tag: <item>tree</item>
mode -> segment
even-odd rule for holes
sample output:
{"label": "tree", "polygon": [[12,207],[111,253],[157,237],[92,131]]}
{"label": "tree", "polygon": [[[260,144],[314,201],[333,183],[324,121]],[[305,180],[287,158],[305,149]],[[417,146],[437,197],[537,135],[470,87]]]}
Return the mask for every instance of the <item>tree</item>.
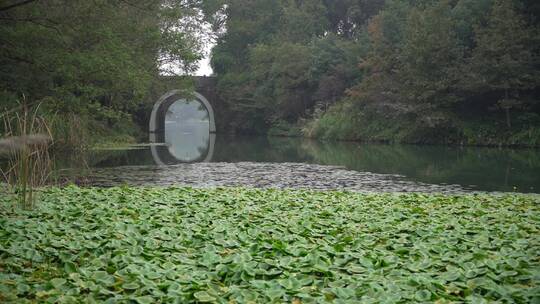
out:
{"label": "tree", "polygon": [[402,79],[400,79],[398,73],[402,68],[402,55],[401,51],[404,43],[407,20],[411,7],[407,2],[399,1],[390,1],[380,13],[371,19],[367,27],[367,31],[370,43],[369,52],[361,58],[361,63],[357,66],[365,75],[360,82],[351,87],[348,91],[351,98],[359,108],[368,108],[386,117],[400,115],[410,110],[401,104]]}
{"label": "tree", "polygon": [[463,57],[463,50],[456,34],[455,23],[451,14],[451,8],[448,1],[441,1],[436,4],[423,9],[415,8],[410,11],[407,21],[403,45],[400,58],[401,62],[399,77],[405,83],[400,94],[403,100],[414,103],[417,109],[428,107],[447,107],[458,98],[452,94],[460,76],[458,71]]}
{"label": "tree", "polygon": [[[141,1],[125,0],[41,0],[0,12],[0,66],[0,90],[4,96],[11,96],[15,99],[23,95],[32,102],[43,102],[42,108],[53,113],[72,113],[98,122],[109,127],[122,120],[130,120],[131,116],[148,95],[151,85],[158,79],[163,67],[169,62],[180,62],[185,70],[193,69],[201,46],[189,32],[181,31],[183,18],[190,12],[186,7],[186,1],[166,0]],[[2,107],[10,107],[9,100],[2,97]]]}
{"label": "tree", "polygon": [[359,63],[360,57],[366,55],[369,47],[369,42],[364,39],[361,43],[344,39],[334,34],[330,34],[324,37],[315,39],[310,44],[312,57],[309,73],[309,80],[317,87],[312,97],[318,108],[325,111],[333,104],[344,97],[346,90],[363,76],[361,72],[357,67]]}
{"label": "tree", "polygon": [[225,15],[223,24],[227,27],[222,34],[217,40],[217,45],[212,54],[212,66],[216,74],[221,75],[231,72],[240,72],[246,68],[249,54],[250,45],[267,42],[272,39],[279,27],[282,10],[278,0],[228,0],[221,3],[225,8],[222,13]]}
{"label": "tree", "polygon": [[322,36],[328,27],[325,14],[326,10],[321,0],[303,0],[299,1],[293,0],[282,0],[282,12],[280,20],[280,27],[276,37],[279,41],[308,43],[313,37]]}
{"label": "tree", "polygon": [[323,2],[326,7],[327,17],[330,23],[330,28],[332,32],[340,36],[348,38],[352,38],[361,32],[363,28],[373,16],[375,16],[383,7],[386,1],[384,0],[324,0]]}
{"label": "tree", "polygon": [[519,99],[519,93],[540,86],[540,79],[538,55],[540,48],[537,28],[528,27],[523,16],[517,13],[512,0],[497,0],[494,4],[485,26],[478,25],[475,30],[475,40],[477,45],[470,59],[467,82],[467,87],[471,90],[483,92],[490,91],[498,92],[499,98],[494,102],[506,112],[507,128],[511,128],[510,109],[519,107],[523,104]]}

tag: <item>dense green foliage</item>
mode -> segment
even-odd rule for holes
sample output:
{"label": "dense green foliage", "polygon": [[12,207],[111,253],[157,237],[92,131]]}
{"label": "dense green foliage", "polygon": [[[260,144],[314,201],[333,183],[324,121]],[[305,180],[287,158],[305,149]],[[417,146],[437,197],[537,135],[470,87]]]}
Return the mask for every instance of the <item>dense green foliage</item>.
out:
{"label": "dense green foliage", "polygon": [[[221,96],[237,113],[231,129],[242,132],[261,132],[271,126],[286,123],[293,123],[315,108],[326,108],[343,96],[345,89],[353,85],[361,74],[358,68],[360,54],[367,53],[368,45],[357,41],[367,41],[367,37],[355,29],[365,23],[382,5],[384,1],[324,1],[318,0],[296,1],[277,0],[271,1],[245,1],[241,0],[225,1],[205,1],[211,3],[226,4],[226,8],[215,15],[227,27],[219,39],[212,55],[212,66],[219,79],[219,91]],[[220,8],[218,4],[212,8]],[[211,9],[207,14],[212,15]]]}
{"label": "dense green foliage", "polygon": [[288,124],[304,125],[304,135],[329,138],[417,142],[447,142],[471,144],[523,144],[538,145],[540,141],[539,91],[540,87],[540,4],[529,0],[428,0],[414,1],[380,0],[376,1],[350,0],[331,1],[317,0],[288,1],[284,0],[267,1],[221,0],[228,6],[215,16],[226,28],[213,52],[212,64],[219,79],[220,94],[237,112],[236,125],[231,126],[238,131],[259,132]]}
{"label": "dense green foliage", "polygon": [[83,0],[41,0],[10,8],[8,4],[19,3],[24,1],[3,1],[0,8],[0,111],[16,109],[22,100],[34,105],[41,104],[40,108],[54,126],[53,130],[58,140],[81,140],[88,132],[94,135],[109,136],[116,130],[122,134],[134,129],[133,118],[141,120],[151,106],[148,99],[153,85],[159,81],[159,74],[164,72],[167,63],[181,63],[186,71],[192,70],[202,44],[194,38],[194,32],[184,30],[183,19],[193,14],[191,1],[161,0],[148,1],[110,0],[87,1]]}
{"label": "dense green foliage", "polygon": [[[284,135],[302,135],[321,138],[422,143],[501,144],[540,145],[539,87],[540,79],[540,5],[534,0],[168,0],[139,1],[129,0],[72,1],[62,0],[24,1],[9,0],[0,9],[0,110],[15,108],[23,99],[32,104],[41,104],[42,111],[54,127],[55,138],[65,142],[81,140],[90,134],[102,136],[125,135],[145,124],[153,96],[162,92],[160,76],[172,62],[180,63],[184,71],[192,71],[203,46],[201,9],[213,24],[218,35],[211,63],[218,78],[219,94],[233,114],[226,113],[230,131]],[[186,82],[175,87],[190,86]]]}
{"label": "dense green foliage", "polygon": [[476,195],[472,196],[354,194],[350,193],[243,189],[137,188],[87,189],[69,187],[61,189],[44,189],[39,208],[32,211],[10,211],[8,197],[0,197],[0,301],[21,303],[39,301],[70,303],[105,301],[126,303],[130,300],[140,303],[170,302],[265,303],[301,303],[324,302],[347,303],[389,303],[438,301],[444,303],[465,301],[473,303],[488,301],[531,303],[538,299],[538,268],[540,202],[537,197],[517,195],[507,196]]}

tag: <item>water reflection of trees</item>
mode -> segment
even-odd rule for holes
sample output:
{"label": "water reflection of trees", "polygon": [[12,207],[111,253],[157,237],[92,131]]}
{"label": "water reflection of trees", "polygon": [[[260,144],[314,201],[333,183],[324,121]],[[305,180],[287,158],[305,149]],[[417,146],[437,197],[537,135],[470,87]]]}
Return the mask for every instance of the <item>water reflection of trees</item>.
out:
{"label": "water reflection of trees", "polygon": [[540,154],[533,150],[519,150],[472,147],[468,148],[433,146],[363,144],[340,142],[323,142],[294,138],[268,138],[264,137],[218,138],[217,150],[213,161],[251,161],[274,162],[302,162],[344,166],[350,169],[378,173],[404,175],[412,179],[429,183],[454,183],[464,185],[478,185],[481,190],[513,190],[513,186],[517,186],[519,191],[527,191],[540,184]]}
{"label": "water reflection of trees", "polygon": [[354,170],[403,175],[425,182],[434,183],[457,183],[465,185],[477,185],[486,190],[501,189],[512,190],[515,185],[521,190],[525,191],[540,184],[540,155],[535,150],[516,150],[485,148],[464,148],[433,146],[392,145],[369,145],[338,143],[329,144],[309,142],[304,142],[301,147],[310,154],[318,163],[343,165]]}
{"label": "water reflection of trees", "polygon": [[[464,148],[433,146],[391,145],[382,145],[333,142],[327,143],[295,138],[237,137],[217,136],[212,162],[236,162],[243,161],[266,162],[302,162],[344,166],[353,170],[405,175],[414,180],[430,183],[454,183],[463,185],[474,184],[479,185],[479,190],[513,190],[513,186],[517,186],[519,191],[531,191],[529,187],[536,187],[532,190],[539,193],[540,177],[540,153],[535,150],[522,150],[483,148]],[[111,166],[115,164],[153,164],[151,156],[143,150],[132,151],[109,151],[110,155],[106,158],[103,154],[88,163],[92,166]],[[196,150],[198,155],[206,155],[208,147],[197,146]]]}

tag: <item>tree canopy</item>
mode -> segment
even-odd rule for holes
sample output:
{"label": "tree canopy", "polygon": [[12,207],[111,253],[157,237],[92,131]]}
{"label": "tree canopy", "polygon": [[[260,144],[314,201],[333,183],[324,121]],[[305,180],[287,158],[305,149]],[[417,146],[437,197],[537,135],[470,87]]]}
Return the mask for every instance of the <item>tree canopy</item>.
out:
{"label": "tree canopy", "polygon": [[493,120],[493,125],[511,130],[531,130],[540,124],[539,108],[540,74],[540,5],[534,0],[179,0],[136,1],[132,0],[38,0],[34,1],[12,0],[0,4],[0,96],[3,108],[11,108],[22,98],[41,103],[46,111],[54,113],[75,113],[105,126],[115,126],[138,117],[153,85],[160,82],[160,75],[173,72],[171,62],[181,66],[184,72],[192,72],[203,51],[204,42],[200,33],[203,22],[210,21],[217,36],[211,63],[218,81],[218,94],[232,111],[229,131],[263,133],[276,126],[305,126],[307,122],[316,122],[328,113],[342,117],[328,126],[348,124],[348,132],[357,134],[362,122],[401,123],[437,133],[445,128],[457,134],[465,132],[458,124],[464,121]]}
{"label": "tree canopy", "polygon": [[196,15],[193,2],[177,0],[159,0],[145,1],[123,0],[42,0],[38,1],[3,1],[0,10],[0,94],[3,110],[16,106],[18,100],[23,98],[33,103],[41,103],[42,108],[52,113],[66,114],[71,113],[99,122],[108,127],[129,120],[145,100],[153,84],[171,63],[180,64],[185,71],[193,70],[195,62],[200,58],[201,43],[197,39],[193,29],[186,29],[185,20]]}
{"label": "tree canopy", "polygon": [[213,52],[212,64],[219,80],[220,95],[237,111],[236,131],[264,130],[283,122],[294,124],[306,119],[310,120],[325,112],[334,104],[348,103],[358,112],[376,114],[383,118],[407,117],[428,127],[437,128],[438,124],[451,125],[454,117],[462,112],[482,116],[489,116],[510,108],[527,116],[528,123],[536,124],[540,118],[533,114],[538,108],[538,91],[540,86],[539,65],[539,36],[538,5],[532,0],[447,0],[387,1],[341,0],[337,1],[309,0],[287,1],[208,0],[214,10],[207,10],[207,16],[213,16],[224,29]]}

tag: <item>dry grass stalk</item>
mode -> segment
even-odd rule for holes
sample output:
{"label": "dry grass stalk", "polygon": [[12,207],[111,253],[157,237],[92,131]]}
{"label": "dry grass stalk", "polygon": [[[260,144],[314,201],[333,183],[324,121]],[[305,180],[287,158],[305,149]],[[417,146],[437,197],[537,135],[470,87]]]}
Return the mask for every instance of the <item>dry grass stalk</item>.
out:
{"label": "dry grass stalk", "polygon": [[6,169],[0,170],[5,181],[18,196],[20,204],[25,208],[29,208],[33,207],[35,198],[34,193],[35,189],[46,184],[52,171],[53,166],[49,152],[49,146],[52,142],[52,133],[45,120],[38,113],[39,106],[34,109],[32,114],[23,103],[23,108],[22,113],[10,113],[10,115],[4,115],[4,122],[5,138],[0,140],[0,153],[7,154],[8,162]]}

